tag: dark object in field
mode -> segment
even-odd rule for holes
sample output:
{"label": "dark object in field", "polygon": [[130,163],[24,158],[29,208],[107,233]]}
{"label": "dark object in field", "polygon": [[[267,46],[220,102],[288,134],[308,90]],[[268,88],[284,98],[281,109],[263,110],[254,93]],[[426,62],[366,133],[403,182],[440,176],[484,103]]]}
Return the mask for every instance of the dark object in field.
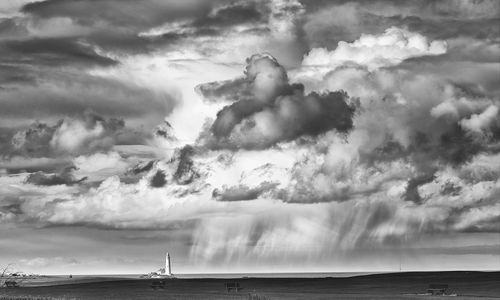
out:
{"label": "dark object in field", "polygon": [[157,289],[164,289],[166,285],[166,281],[164,280],[154,280],[156,281],[152,281],[151,285],[152,289],[156,290]]}
{"label": "dark object in field", "polygon": [[237,292],[242,289],[239,283],[237,282],[227,282],[226,284],[225,282],[225,287],[228,293],[229,292],[232,290],[235,290]]}
{"label": "dark object in field", "polygon": [[14,281],[5,281],[4,285],[6,285],[4,286],[9,288],[13,287],[19,287],[19,286],[18,282]]}
{"label": "dark object in field", "polygon": [[448,285],[446,284],[430,284],[427,289],[427,293],[429,293],[433,295],[446,295],[448,290]]}
{"label": "dark object in field", "polygon": [[249,294],[247,300],[271,300],[268,297],[258,294]]}

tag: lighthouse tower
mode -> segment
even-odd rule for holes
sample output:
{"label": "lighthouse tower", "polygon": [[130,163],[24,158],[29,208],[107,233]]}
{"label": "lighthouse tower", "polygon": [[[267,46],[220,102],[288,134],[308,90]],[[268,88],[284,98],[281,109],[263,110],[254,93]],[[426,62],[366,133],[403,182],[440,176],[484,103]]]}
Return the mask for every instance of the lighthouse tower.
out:
{"label": "lighthouse tower", "polygon": [[165,265],[164,274],[170,276],[172,276],[171,268],[171,264],[170,257],[169,253],[167,251],[166,256]]}

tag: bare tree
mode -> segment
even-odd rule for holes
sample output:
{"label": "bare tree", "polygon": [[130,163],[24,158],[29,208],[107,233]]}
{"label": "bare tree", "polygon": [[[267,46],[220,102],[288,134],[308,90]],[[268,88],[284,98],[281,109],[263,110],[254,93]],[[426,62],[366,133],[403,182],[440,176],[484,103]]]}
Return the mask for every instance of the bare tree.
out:
{"label": "bare tree", "polygon": [[0,280],[0,287],[4,287],[6,281],[9,279],[10,275],[9,271],[10,271],[13,264],[11,263],[9,263],[9,264],[1,269]]}
{"label": "bare tree", "polygon": [[19,286],[22,281],[23,283],[24,279],[25,278],[14,276],[12,270],[13,263],[9,263],[9,264],[1,269],[0,270],[1,271],[0,278],[0,288],[5,287],[6,287],[8,283],[14,283],[14,286]]}

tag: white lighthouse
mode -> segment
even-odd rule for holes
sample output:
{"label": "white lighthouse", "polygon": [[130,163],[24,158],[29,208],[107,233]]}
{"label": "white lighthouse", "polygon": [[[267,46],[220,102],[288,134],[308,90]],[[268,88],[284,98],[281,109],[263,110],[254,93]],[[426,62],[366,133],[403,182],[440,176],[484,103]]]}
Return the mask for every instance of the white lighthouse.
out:
{"label": "white lighthouse", "polygon": [[171,276],[172,276],[171,267],[171,265],[170,256],[168,252],[166,254],[165,264],[164,275]]}
{"label": "white lighthouse", "polygon": [[171,265],[170,256],[168,252],[167,251],[165,258],[165,266],[161,268],[157,271],[155,272],[151,272],[142,276],[144,278],[166,278],[175,279],[175,277],[172,273],[172,269]]}

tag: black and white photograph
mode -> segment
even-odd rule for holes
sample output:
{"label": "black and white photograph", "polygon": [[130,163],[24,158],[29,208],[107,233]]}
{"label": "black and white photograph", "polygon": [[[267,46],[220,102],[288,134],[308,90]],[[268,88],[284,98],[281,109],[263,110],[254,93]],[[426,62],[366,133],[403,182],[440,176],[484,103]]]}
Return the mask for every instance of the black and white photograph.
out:
{"label": "black and white photograph", "polygon": [[0,0],[0,300],[162,299],[173,300],[206,300],[446,299],[500,299],[500,0]]}

